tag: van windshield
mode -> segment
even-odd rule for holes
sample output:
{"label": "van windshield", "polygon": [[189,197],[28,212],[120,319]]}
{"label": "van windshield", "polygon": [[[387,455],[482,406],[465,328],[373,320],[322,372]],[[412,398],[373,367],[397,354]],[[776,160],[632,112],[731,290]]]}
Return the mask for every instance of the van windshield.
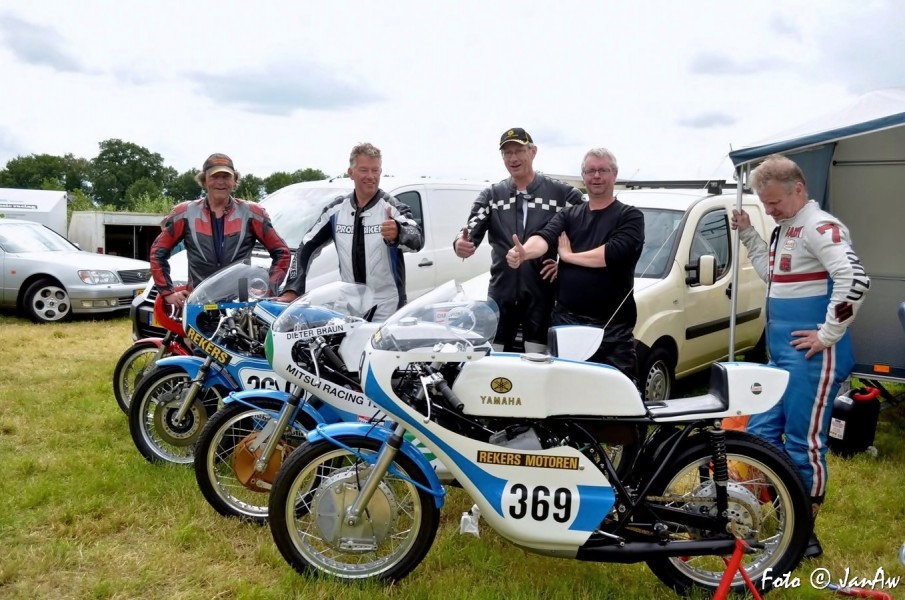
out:
{"label": "van windshield", "polygon": [[294,249],[299,246],[303,237],[320,215],[327,204],[338,197],[348,194],[352,189],[352,181],[348,179],[348,188],[338,187],[305,187],[291,186],[277,191],[269,195],[260,204],[266,209],[274,226],[279,234],[290,248]]}
{"label": "van windshield", "polygon": [[642,252],[635,269],[634,277],[661,278],[666,275],[668,264],[672,255],[677,236],[676,232],[685,214],[683,211],[639,207],[644,216],[645,224],[645,240]]}

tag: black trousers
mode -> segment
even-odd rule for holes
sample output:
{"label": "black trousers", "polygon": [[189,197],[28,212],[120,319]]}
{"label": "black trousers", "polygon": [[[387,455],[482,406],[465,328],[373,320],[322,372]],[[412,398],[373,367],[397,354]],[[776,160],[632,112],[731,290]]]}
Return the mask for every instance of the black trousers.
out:
{"label": "black trousers", "polygon": [[587,361],[613,366],[631,379],[633,383],[637,384],[637,359],[633,334],[633,326],[621,323],[611,323],[605,327],[606,323],[599,320],[574,313],[557,304],[553,311],[552,318],[552,325],[587,325],[605,329],[603,339],[598,350]]}

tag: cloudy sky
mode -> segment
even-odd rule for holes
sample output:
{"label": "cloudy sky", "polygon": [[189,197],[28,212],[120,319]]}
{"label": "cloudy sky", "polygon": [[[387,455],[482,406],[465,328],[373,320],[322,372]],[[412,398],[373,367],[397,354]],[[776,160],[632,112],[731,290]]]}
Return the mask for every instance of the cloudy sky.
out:
{"label": "cloudy sky", "polygon": [[95,157],[101,140],[117,137],[159,153],[179,171],[197,167],[210,152],[230,153],[240,171],[260,175],[311,167],[334,175],[344,172],[352,145],[369,140],[384,150],[384,173],[498,180],[505,175],[496,144],[502,131],[512,126],[526,127],[540,148],[534,167],[552,174],[576,174],[584,151],[595,146],[608,146],[620,160],[620,177],[641,179],[730,177],[728,152],[848,104],[864,91],[905,85],[905,6],[897,0],[795,0],[739,3],[722,0],[544,1],[299,1],[157,0],[150,2],[44,0],[29,2],[0,1],[0,167],[14,156],[41,153]]}

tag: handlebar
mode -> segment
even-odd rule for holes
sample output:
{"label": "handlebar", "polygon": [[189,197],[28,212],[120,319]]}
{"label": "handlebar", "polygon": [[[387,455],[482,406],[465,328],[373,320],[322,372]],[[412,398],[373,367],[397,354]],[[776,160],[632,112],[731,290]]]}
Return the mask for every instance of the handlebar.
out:
{"label": "handlebar", "polygon": [[446,406],[455,412],[461,413],[463,411],[464,405],[456,396],[452,391],[445,380],[435,371],[434,373],[436,376],[434,382],[434,387],[442,396],[445,402]]}

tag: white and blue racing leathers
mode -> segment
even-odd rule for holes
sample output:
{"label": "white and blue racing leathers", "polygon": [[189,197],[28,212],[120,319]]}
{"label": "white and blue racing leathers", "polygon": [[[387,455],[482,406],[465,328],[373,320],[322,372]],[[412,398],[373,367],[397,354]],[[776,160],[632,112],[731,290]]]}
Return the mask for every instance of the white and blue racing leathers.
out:
{"label": "white and blue racing leathers", "polygon": [[[305,293],[306,278],[311,264],[323,247],[331,241],[335,244],[341,281],[363,283],[373,290],[377,307],[373,321],[383,321],[406,303],[405,261],[402,253],[420,251],[424,241],[422,229],[414,219],[408,206],[382,190],[377,193],[362,209],[358,207],[354,192],[337,198],[328,205],[304,237],[297,251],[295,265],[298,274],[284,288],[300,295]],[[387,220],[387,207],[391,208],[392,219],[397,222],[399,233],[395,242],[386,241],[380,233],[381,223]]]}
{"label": "white and blue racing leathers", "polygon": [[[768,245],[751,226],[739,233],[758,275],[768,283],[766,338],[772,364],[791,372],[788,388],[778,404],[765,413],[751,416],[747,430],[786,450],[800,471],[811,497],[818,503],[824,498],[827,479],[826,453],[828,432],[833,403],[840,385],[849,375],[855,362],[848,330],[870,286],[869,278],[852,248],[848,230],[839,220],[819,208],[812,199],[792,218],[780,221]],[[792,347],[792,331],[816,330],[825,350],[806,360],[806,351]]]}

